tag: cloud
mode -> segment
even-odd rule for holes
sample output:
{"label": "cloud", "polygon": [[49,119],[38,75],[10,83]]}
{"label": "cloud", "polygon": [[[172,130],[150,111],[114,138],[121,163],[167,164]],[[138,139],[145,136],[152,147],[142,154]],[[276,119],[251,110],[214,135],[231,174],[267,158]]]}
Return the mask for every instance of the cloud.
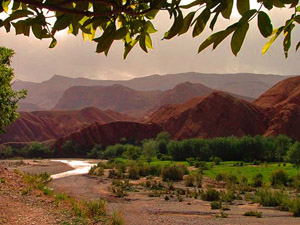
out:
{"label": "cloud", "polygon": [[[95,53],[96,44],[89,42],[84,43],[80,36],[76,37],[69,35],[62,34],[58,36],[58,45],[53,49],[48,49],[49,40],[40,41],[32,37],[17,36],[12,32],[7,34],[2,28],[0,34],[1,45],[15,50],[16,54],[13,60],[13,66],[15,70],[16,78],[19,79],[39,82],[48,79],[55,74],[65,75],[71,77],[84,77],[96,79],[129,79],[154,74],[178,73],[191,71],[207,73],[228,73],[247,72],[273,74],[292,75],[299,74],[299,53],[295,53],[294,47],[294,43],[288,59],[284,59],[282,47],[282,40],[278,40],[265,56],[261,56],[261,50],[264,44],[267,40],[262,38],[258,32],[256,26],[256,20],[252,21],[251,28],[240,53],[237,58],[231,53],[230,46],[230,40],[226,40],[214,52],[209,49],[198,55],[197,51],[199,44],[211,33],[207,31],[199,37],[193,39],[190,33],[170,40],[161,41],[164,32],[171,26],[170,21],[167,15],[163,14],[155,21],[155,25],[160,32],[153,36],[154,49],[147,54],[142,51],[137,45],[126,60],[122,60],[123,50],[122,43],[115,43],[106,58],[103,54]],[[282,17],[290,15],[285,10],[280,11],[278,10],[271,14],[276,26],[283,22]],[[216,29],[224,29],[229,23],[225,21],[220,21],[217,25]],[[294,39],[300,36],[299,25],[294,32]]]}

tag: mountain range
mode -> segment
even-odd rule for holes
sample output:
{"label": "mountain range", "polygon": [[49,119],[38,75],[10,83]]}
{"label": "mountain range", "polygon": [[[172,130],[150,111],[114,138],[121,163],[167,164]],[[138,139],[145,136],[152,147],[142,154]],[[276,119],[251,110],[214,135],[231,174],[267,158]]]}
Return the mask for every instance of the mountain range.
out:
{"label": "mountain range", "polygon": [[[213,92],[214,90],[202,84],[195,84],[188,82],[179,84],[172,89],[164,91],[139,91],[117,84],[109,86],[75,86],[66,90],[54,109],[57,110],[68,110],[79,109],[90,106],[94,106],[104,110],[108,109],[127,114],[137,118],[142,118],[153,112],[161,106],[168,104],[182,103],[192,98],[205,96]],[[250,101],[254,100],[248,97],[238,96],[239,95],[228,93],[234,96]]]}
{"label": "mountain range", "polygon": [[[68,88],[76,86],[109,86],[117,84],[139,91],[165,91],[173,88],[177,85],[185,82],[196,83],[200,83],[212,89],[224,91],[251,98],[256,98],[276,83],[288,77],[289,76],[252,74],[247,73],[233,74],[209,74],[191,72],[185,73],[161,75],[154,75],[128,80],[93,80],[85,78],[72,78],[56,75],[50,79],[40,83],[17,80],[14,82],[13,87],[16,90],[24,89],[28,90],[28,96],[22,101],[22,105],[26,103],[25,107],[20,106],[20,111],[30,111],[38,109],[48,110],[54,108]],[[30,103],[32,108],[28,107]]]}
{"label": "mountain range", "polygon": [[[161,131],[168,131],[174,139],[195,138],[211,138],[215,137],[253,135],[275,136],[282,133],[300,141],[300,76],[295,76],[279,82],[253,101],[251,102],[238,96],[222,91],[217,91],[203,85],[186,82],[166,91],[137,91],[120,85],[87,87],[77,89],[73,87],[68,90],[76,89],[78,95],[69,101],[62,102],[56,105],[75,104],[75,108],[85,106],[83,96],[88,96],[104,108],[105,104],[107,108],[116,107],[115,110],[124,111],[129,111],[135,108],[135,104],[142,105],[146,108],[150,105],[153,110],[148,116],[141,119],[134,118],[118,112],[90,107],[79,110],[58,110],[27,112],[22,112],[20,118],[7,128],[6,134],[1,135],[0,143],[15,142],[43,141],[53,139],[56,146],[61,146],[67,140],[71,139],[85,146],[91,146],[96,143],[111,144],[118,142],[121,137],[135,138],[139,140],[153,137]],[[104,102],[108,96],[115,96],[116,102],[111,102],[111,98]],[[96,94],[99,90],[98,101]],[[85,89],[85,93],[78,92]],[[147,102],[145,96],[149,97]],[[132,94],[128,94],[124,97],[127,92]]]}

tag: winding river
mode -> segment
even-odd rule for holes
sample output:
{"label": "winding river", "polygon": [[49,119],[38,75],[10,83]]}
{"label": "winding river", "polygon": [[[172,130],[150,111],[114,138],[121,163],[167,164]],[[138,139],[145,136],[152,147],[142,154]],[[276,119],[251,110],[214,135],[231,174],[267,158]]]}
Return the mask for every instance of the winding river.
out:
{"label": "winding river", "polygon": [[53,179],[57,179],[74,175],[85,174],[87,174],[92,166],[97,165],[92,163],[91,163],[81,160],[50,160],[53,161],[64,163],[75,169],[65,172],[51,175],[52,180]]}

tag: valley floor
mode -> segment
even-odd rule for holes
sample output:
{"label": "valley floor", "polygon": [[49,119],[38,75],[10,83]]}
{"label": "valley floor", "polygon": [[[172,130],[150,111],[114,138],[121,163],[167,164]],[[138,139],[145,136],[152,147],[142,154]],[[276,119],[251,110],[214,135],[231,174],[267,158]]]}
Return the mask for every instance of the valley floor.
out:
{"label": "valley floor", "polygon": [[[226,212],[229,218],[216,218],[216,215],[220,214],[220,210],[211,210],[210,203],[202,200],[190,198],[184,198],[183,202],[178,202],[176,196],[168,201],[166,201],[161,197],[149,197],[145,190],[137,188],[136,192],[129,192],[129,195],[122,198],[115,197],[108,189],[111,184],[111,179],[107,178],[107,174],[101,177],[93,177],[86,175],[75,175],[53,180],[50,184],[51,187],[60,192],[64,192],[79,199],[85,199],[89,200],[103,198],[107,200],[109,211],[119,210],[121,211],[128,225],[153,225],[157,224],[172,225],[178,224],[183,225],[190,225],[194,224],[201,225],[219,225],[228,224],[233,225],[256,224],[272,225],[276,224],[285,225],[296,225],[300,224],[300,218],[293,217],[291,213],[277,210],[273,208],[264,207],[241,200],[235,200],[232,204],[227,206],[231,209]],[[60,222],[54,214],[48,213],[47,204],[32,205],[26,199],[14,201],[13,191],[11,195],[0,194],[0,218],[7,220],[8,224],[57,224]],[[22,165],[18,166],[20,170],[31,172],[47,172],[54,173],[66,171],[67,168],[59,163],[49,163],[49,161],[37,161],[35,165]],[[246,217],[242,214],[250,210],[262,212],[264,218]],[[211,185],[213,181],[209,178],[205,178],[203,183],[204,187]],[[19,212],[14,214],[13,220],[8,221],[5,215],[9,215],[15,211]],[[59,168],[60,164],[60,171],[54,171],[53,167]],[[184,187],[180,182],[176,185]],[[141,180],[131,182],[143,182],[142,178]],[[23,223],[17,223],[20,218]],[[24,210],[17,210],[24,208]]]}

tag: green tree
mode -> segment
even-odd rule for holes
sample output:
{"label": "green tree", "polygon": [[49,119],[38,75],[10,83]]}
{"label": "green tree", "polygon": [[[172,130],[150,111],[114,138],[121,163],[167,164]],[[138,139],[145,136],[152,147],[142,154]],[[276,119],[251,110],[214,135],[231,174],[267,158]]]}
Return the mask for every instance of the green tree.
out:
{"label": "green tree", "polygon": [[287,153],[287,158],[289,161],[290,162],[294,164],[298,167],[300,166],[300,144],[299,142],[295,142],[290,148]]}
{"label": "green tree", "polygon": [[14,73],[11,67],[11,59],[14,54],[13,50],[2,47],[0,47],[0,133],[6,132],[5,131],[6,126],[13,122],[18,118],[18,114],[16,111],[18,106],[17,104],[19,100],[25,97],[26,91],[13,91],[11,85],[12,80],[14,77]]}
{"label": "green tree", "polygon": [[[231,49],[234,55],[238,54],[244,41],[250,25],[257,17],[257,26],[262,36],[270,39],[263,49],[263,55],[280,34],[284,36],[283,45],[286,58],[291,45],[292,30],[300,23],[300,11],[299,0],[257,0],[260,8],[253,8],[249,0],[192,0],[189,4],[185,4],[183,0],[72,0],[0,0],[0,11],[7,15],[6,19],[0,21],[0,27],[4,27],[8,33],[14,27],[16,34],[30,36],[30,30],[37,39],[52,38],[50,48],[55,47],[56,43],[55,35],[57,31],[68,29],[70,33],[76,36],[81,32],[84,40],[88,39],[97,43],[96,52],[107,54],[114,41],[122,41],[124,45],[124,59],[137,43],[146,52],[152,48],[151,35],[156,32],[152,22],[158,13],[164,11],[168,12],[173,23],[170,29],[164,35],[163,39],[171,39],[192,30],[192,36],[197,37],[208,27],[213,31],[216,23],[221,20],[227,19],[232,21],[231,25],[223,30],[214,33],[205,40],[199,47],[198,52],[202,51],[210,45],[214,49],[225,39],[232,34]],[[290,8],[294,9],[288,21],[282,21],[282,25],[274,30],[271,20],[267,14],[275,8]],[[235,21],[231,18],[233,7],[236,7],[240,15],[239,20]],[[100,30],[100,35],[96,37],[96,32]],[[300,47],[300,42],[296,45],[296,49]]]}

